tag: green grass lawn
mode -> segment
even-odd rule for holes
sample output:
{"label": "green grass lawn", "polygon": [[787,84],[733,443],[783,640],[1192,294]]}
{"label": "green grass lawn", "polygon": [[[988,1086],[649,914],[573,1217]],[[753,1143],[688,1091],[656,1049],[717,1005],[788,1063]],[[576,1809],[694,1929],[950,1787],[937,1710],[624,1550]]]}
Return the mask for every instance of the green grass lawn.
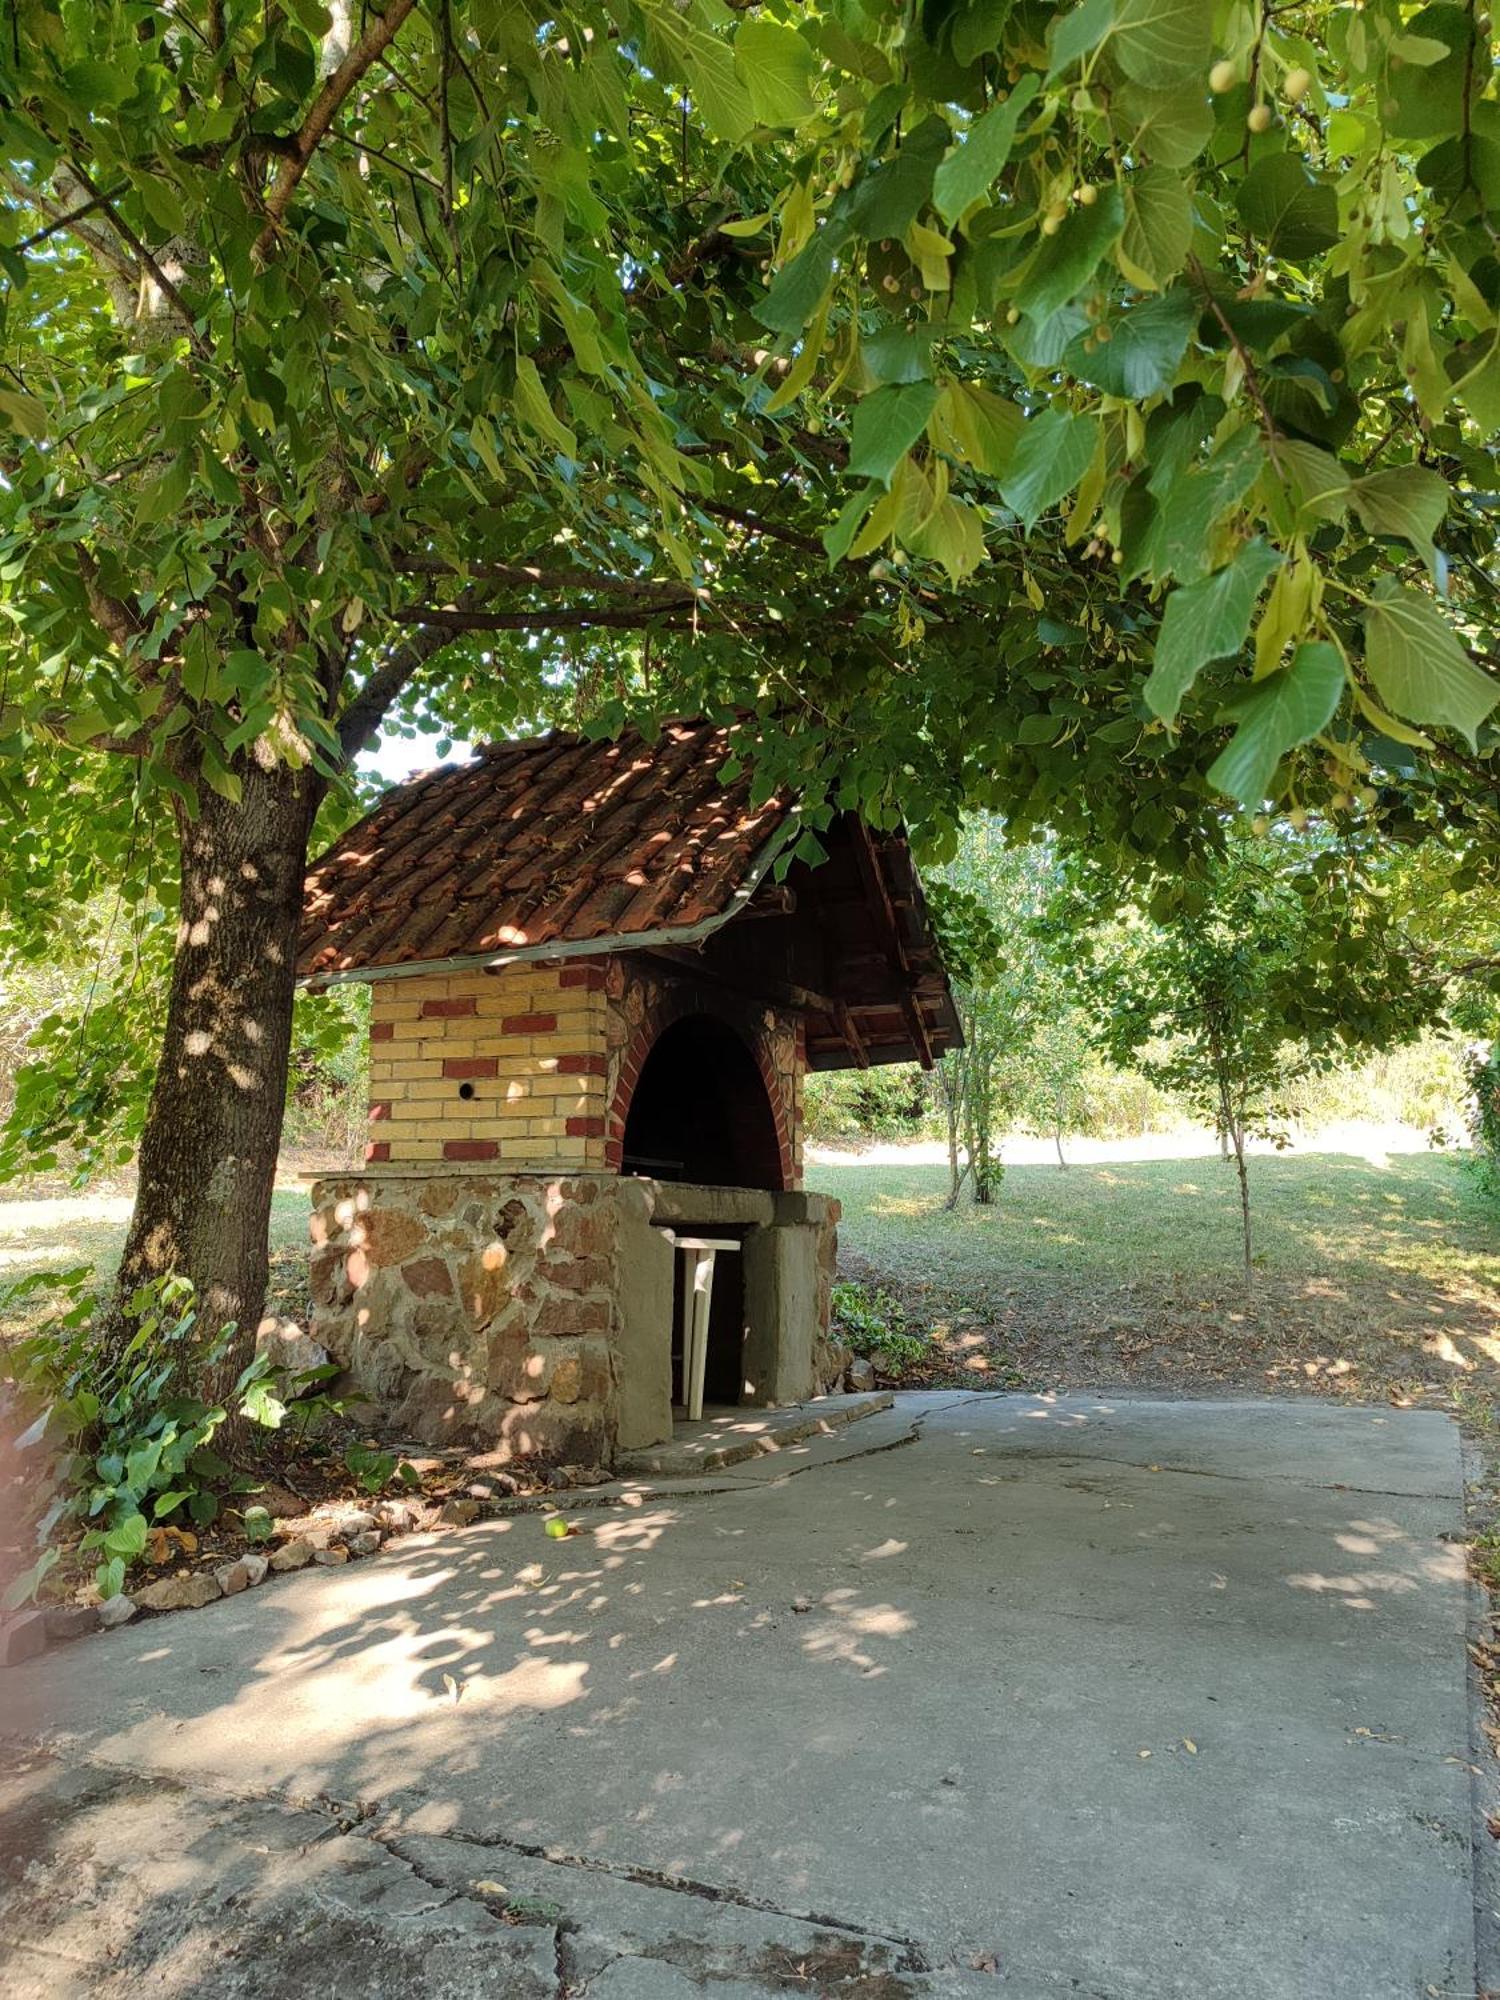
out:
{"label": "green grass lawn", "polygon": [[[16,1279],[35,1271],[57,1271],[92,1264],[103,1279],[113,1273],[119,1258],[130,1207],[130,1196],[115,1194],[91,1200],[86,1196],[51,1196],[36,1200],[0,1200],[0,1294]],[[305,1309],[309,1200],[306,1190],[292,1185],[275,1190],[271,1219],[272,1297],[279,1310],[294,1315]],[[0,1296],[0,1338],[18,1332],[35,1312],[34,1300],[8,1310]]]}
{"label": "green grass lawn", "polygon": [[[915,1330],[934,1333],[933,1363],[920,1379],[1035,1388],[1132,1384],[1197,1392],[1233,1386],[1261,1393],[1294,1389],[1443,1401],[1480,1412],[1500,1408],[1500,1220],[1451,1156],[1391,1154],[1382,1165],[1345,1153],[1306,1153],[1251,1160],[1257,1275],[1248,1298],[1240,1278],[1236,1176],[1215,1158],[1008,1169],[994,1207],[943,1211],[944,1169],[925,1165],[814,1165],[808,1181],[842,1200],[841,1259],[846,1272],[892,1292]],[[117,1259],[129,1200],[113,1195],[93,1204],[76,1200],[0,1203],[0,1284],[25,1272],[92,1263],[106,1276]],[[301,1187],[278,1188],[272,1216],[273,1305],[293,1317],[304,1311],[308,1201]],[[21,1312],[0,1310],[0,1332],[17,1330]]]}
{"label": "green grass lawn", "polygon": [[[1014,1277],[1059,1272],[1109,1283],[1138,1275],[1145,1265],[1160,1279],[1218,1282],[1237,1275],[1240,1252],[1238,1191],[1234,1170],[1215,1157],[1085,1166],[1025,1165],[1007,1169],[996,1205],[943,1211],[948,1175],[941,1166],[814,1166],[808,1181],[845,1204],[842,1240],[867,1258],[898,1257],[910,1269],[980,1290]],[[1363,1282],[1414,1277],[1500,1289],[1500,1220],[1451,1157],[1438,1154],[1393,1155],[1381,1167],[1347,1154],[1252,1156],[1250,1167],[1256,1269],[1285,1277],[1339,1274]]]}
{"label": "green grass lawn", "polygon": [[844,1202],[841,1255],[846,1269],[893,1292],[917,1329],[938,1335],[936,1379],[985,1378],[1036,1387],[1129,1381],[1179,1387],[1316,1388],[1321,1392],[1489,1398],[1500,1362],[1500,1220],[1451,1156],[1390,1154],[1382,1165],[1343,1153],[1254,1156],[1251,1165],[1256,1281],[1247,1297],[1240,1273],[1238,1197],[1234,1171],[1215,1158],[1008,1169],[995,1206],[944,1212],[945,1169],[923,1165],[817,1166],[809,1180]]}

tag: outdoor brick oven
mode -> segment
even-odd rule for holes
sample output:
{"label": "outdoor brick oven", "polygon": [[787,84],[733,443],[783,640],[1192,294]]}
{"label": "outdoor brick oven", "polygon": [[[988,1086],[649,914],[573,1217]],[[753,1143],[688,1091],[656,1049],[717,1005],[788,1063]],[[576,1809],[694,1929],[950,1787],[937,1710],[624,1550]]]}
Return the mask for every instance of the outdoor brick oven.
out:
{"label": "outdoor brick oven", "polygon": [[705,1235],[739,1247],[716,1261],[704,1383],[710,1405],[794,1403],[837,1386],[843,1358],[827,1339],[838,1203],[802,1189],[801,1096],[805,1070],[933,1058],[958,1040],[957,1021],[905,840],[843,814],[822,835],[827,861],[775,866],[802,832],[794,798],[754,803],[748,771],[722,777],[735,732],[707,723],[673,723],[654,743],[561,736],[497,745],[394,790],[310,872],[299,971],[309,985],[356,978],[371,984],[369,1143],[365,1168],[313,1187],[312,1335],[411,1437],[596,1464],[669,1437],[684,1390],[675,1337],[683,1278],[673,1239]]}

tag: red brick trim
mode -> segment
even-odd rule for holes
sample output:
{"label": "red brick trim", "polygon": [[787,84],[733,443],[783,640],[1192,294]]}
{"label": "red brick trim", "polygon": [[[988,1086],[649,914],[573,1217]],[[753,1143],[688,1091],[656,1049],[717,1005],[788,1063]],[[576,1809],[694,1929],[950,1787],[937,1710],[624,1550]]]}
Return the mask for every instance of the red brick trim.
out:
{"label": "red brick trim", "polygon": [[455,1161],[471,1161],[492,1160],[498,1157],[498,1142],[493,1140],[455,1139],[443,1142],[443,1159]]}
{"label": "red brick trim", "polygon": [[559,986],[563,989],[581,989],[591,992],[604,991],[606,973],[602,965],[594,963],[580,964],[564,964],[559,975]]}
{"label": "red brick trim", "polygon": [[563,1075],[607,1075],[607,1056],[601,1052],[562,1054],[557,1061],[557,1073]]}
{"label": "red brick trim", "polygon": [[368,1143],[365,1150],[365,1158],[367,1163],[375,1163],[388,1162],[390,1158],[390,1146],[389,1142]]}
{"label": "red brick trim", "polygon": [[533,1013],[507,1016],[503,1018],[501,1025],[502,1032],[508,1034],[531,1034],[540,1035],[553,1033],[558,1025],[556,1013]]}
{"label": "red brick trim", "polygon": [[567,1118],[565,1127],[567,1136],[590,1138],[603,1136],[605,1131],[605,1119],[597,1114],[587,1116],[575,1116]]}
{"label": "red brick trim", "polygon": [[375,1101],[370,1104],[368,1112],[368,1122],[373,1123],[390,1119],[392,1112],[392,1105],[390,1101]]}
{"label": "red brick trim", "polygon": [[668,1028],[685,1015],[707,1013],[737,1034],[751,1052],[765,1090],[776,1133],[782,1191],[791,1190],[797,1185],[795,1157],[786,1103],[779,1080],[770,1063],[763,1033],[747,1027],[723,1009],[704,1005],[704,995],[689,988],[679,988],[663,994],[649,1010],[621,1059],[608,1121],[605,1155],[606,1170],[619,1172],[623,1163],[623,1144],[630,1103],[642,1069],[653,1045]]}
{"label": "red brick trim", "polygon": [[395,1023],[388,1021],[379,1021],[371,1024],[369,1031],[369,1038],[371,1042],[386,1042],[394,1039],[395,1031]]}
{"label": "red brick trim", "polygon": [[447,1079],[495,1079],[498,1075],[498,1057],[455,1057],[442,1059],[442,1076]]}
{"label": "red brick trim", "polygon": [[477,1000],[472,996],[457,998],[430,998],[423,1001],[421,1007],[421,1018],[458,1018],[475,1016],[477,1012]]}

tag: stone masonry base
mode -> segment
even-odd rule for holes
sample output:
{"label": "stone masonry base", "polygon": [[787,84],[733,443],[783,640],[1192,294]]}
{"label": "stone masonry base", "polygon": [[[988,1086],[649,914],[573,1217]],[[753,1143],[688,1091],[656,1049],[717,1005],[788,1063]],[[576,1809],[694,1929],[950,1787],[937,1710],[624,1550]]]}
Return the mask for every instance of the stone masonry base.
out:
{"label": "stone masonry base", "polygon": [[[312,1189],[311,1332],[383,1416],[414,1441],[474,1443],[505,1457],[612,1466],[617,1451],[670,1436],[673,1251],[651,1215],[680,1207],[683,1190],[644,1179],[598,1174],[372,1171],[320,1180]],[[834,1387],[839,1357],[826,1338],[838,1205],[816,1195],[779,1196],[719,1189],[742,1204],[766,1279],[749,1289],[767,1302],[745,1345],[761,1357],[746,1400],[789,1402]]]}

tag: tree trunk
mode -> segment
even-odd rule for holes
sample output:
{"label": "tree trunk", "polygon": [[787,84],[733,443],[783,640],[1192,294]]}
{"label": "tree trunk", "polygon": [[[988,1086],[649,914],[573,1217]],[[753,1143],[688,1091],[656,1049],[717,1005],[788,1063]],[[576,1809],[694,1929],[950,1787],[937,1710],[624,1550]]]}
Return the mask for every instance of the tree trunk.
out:
{"label": "tree trunk", "polygon": [[1234,1155],[1239,1185],[1243,1246],[1244,1274],[1246,1290],[1250,1289],[1253,1277],[1250,1197],[1245,1149],[1245,1135],[1243,1127],[1236,1126],[1234,1134]]}
{"label": "tree trunk", "polygon": [[950,1211],[956,1207],[966,1169],[961,1167],[960,1157],[963,1077],[957,1066],[962,1057],[949,1053],[939,1071],[939,1083],[944,1103],[949,1173],[949,1190],[943,1207]]}
{"label": "tree trunk", "polygon": [[137,1195],[117,1284],[113,1328],[123,1325],[125,1301],[142,1282],[174,1273],[192,1279],[204,1327],[239,1326],[234,1350],[208,1391],[221,1394],[252,1353],[268,1277],[268,1228],[285,1099],[295,982],[295,955],[309,837],[323,782],[309,770],[264,769],[241,759],[242,799],[234,804],[201,786],[198,818],[180,821],[181,886],[179,927],[164,1038],[139,1153]]}
{"label": "tree trunk", "polygon": [[1223,1157],[1234,1161],[1238,1177],[1241,1214],[1244,1280],[1247,1294],[1251,1288],[1253,1276],[1250,1199],[1245,1148],[1246,1143],[1245,1092],[1243,1088],[1236,1094],[1230,1063],[1220,1038],[1210,1030],[1209,1046],[1218,1100],[1217,1121]]}

